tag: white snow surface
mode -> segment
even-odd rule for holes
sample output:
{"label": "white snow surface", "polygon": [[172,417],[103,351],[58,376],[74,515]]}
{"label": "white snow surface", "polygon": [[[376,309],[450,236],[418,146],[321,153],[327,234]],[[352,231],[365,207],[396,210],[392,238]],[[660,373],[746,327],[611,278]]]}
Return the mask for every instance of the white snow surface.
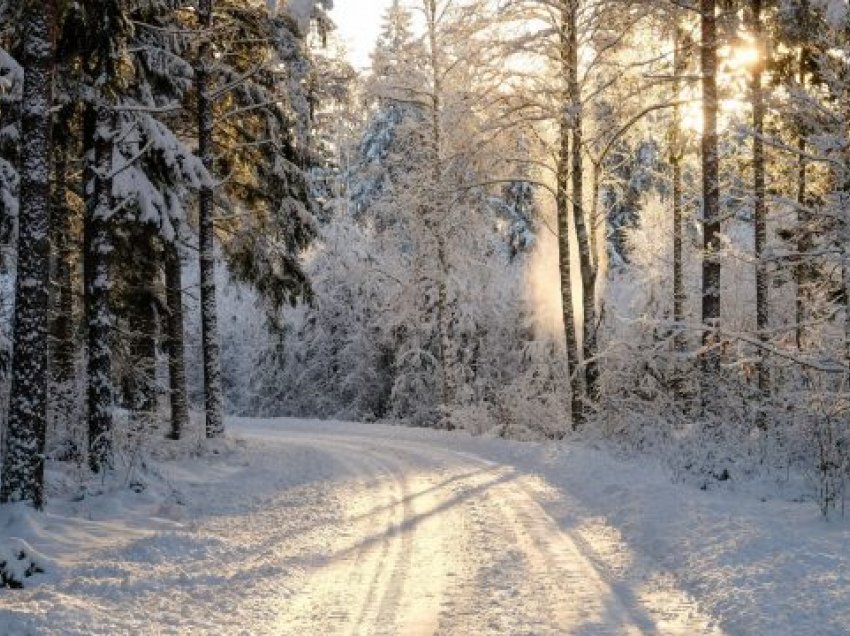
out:
{"label": "white snow surface", "polygon": [[76,502],[54,497],[43,515],[15,505],[0,510],[0,546],[27,545],[48,571],[29,580],[25,590],[0,590],[0,634],[387,634],[766,634],[848,634],[850,623],[850,524],[819,521],[811,504],[760,501],[751,495],[703,492],[673,483],[662,468],[615,458],[605,451],[574,444],[523,444],[460,434],[369,425],[291,420],[233,420],[229,428],[236,441],[219,454],[151,464],[163,483],[137,494],[125,488]]}

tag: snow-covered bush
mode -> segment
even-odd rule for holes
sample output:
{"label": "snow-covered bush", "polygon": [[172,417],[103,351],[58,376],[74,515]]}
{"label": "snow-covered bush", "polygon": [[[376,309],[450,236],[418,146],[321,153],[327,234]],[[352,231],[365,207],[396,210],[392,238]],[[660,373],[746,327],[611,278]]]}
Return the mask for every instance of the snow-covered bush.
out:
{"label": "snow-covered bush", "polygon": [[19,589],[24,587],[29,579],[38,574],[44,574],[48,568],[48,561],[22,539],[9,538],[0,543],[0,588],[8,588]]}

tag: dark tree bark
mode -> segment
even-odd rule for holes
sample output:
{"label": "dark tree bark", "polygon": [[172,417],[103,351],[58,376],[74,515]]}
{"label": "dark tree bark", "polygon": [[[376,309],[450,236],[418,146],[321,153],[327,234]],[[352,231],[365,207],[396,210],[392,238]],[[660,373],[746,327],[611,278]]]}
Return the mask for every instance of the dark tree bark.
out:
{"label": "dark tree bark", "polygon": [[[754,205],[756,282],[756,318],[758,339],[765,345],[758,350],[757,375],[758,386],[762,401],[768,398],[770,393],[770,376],[766,357],[766,345],[768,340],[769,312],[769,275],[763,258],[767,239],[767,213],[765,167],[766,163],[764,137],[766,111],[763,84],[766,49],[763,41],[762,0],[751,0],[750,12],[751,28],[758,54],[752,70],[751,92],[754,136],[753,143]],[[766,428],[765,413],[760,409],[757,421],[759,428]]]}
{"label": "dark tree bark", "polygon": [[178,247],[172,244],[166,246],[165,264],[167,317],[167,330],[169,365],[171,424],[170,438],[174,440],[180,439],[188,424],[189,417],[186,378],[184,332],[182,279],[182,267]]}
{"label": "dark tree bark", "polygon": [[[9,138],[0,141],[0,192],[0,273],[8,275],[13,273],[17,239],[18,193],[18,155],[19,145]],[[6,340],[0,346],[0,380],[7,380],[11,365],[11,333],[1,333],[0,340]],[[20,121],[18,104],[0,101],[0,130],[13,126]],[[12,299],[0,299],[4,304]],[[11,206],[7,205],[12,201],[16,201]]]}
{"label": "dark tree bark", "polygon": [[[206,434],[209,439],[224,436],[223,401],[215,274],[214,190],[211,186],[203,185],[199,194],[199,234],[202,334],[206,420]],[[212,101],[208,93],[210,74],[209,69],[212,53],[210,42],[213,17],[213,0],[200,0],[198,9],[199,25],[203,31],[198,63],[195,73],[199,146],[199,154],[205,167],[212,173],[214,159]]]}
{"label": "dark tree bark", "polygon": [[[841,154],[841,161],[837,168],[836,180],[839,185],[838,194],[838,208],[843,214],[841,224],[842,264],[841,268],[842,278],[842,301],[844,313],[844,358],[845,370],[844,379],[845,383],[850,382],[850,147],[845,145]],[[844,104],[843,115],[845,121],[850,121],[850,88],[845,84],[844,89],[840,91],[838,102]]]}
{"label": "dark tree bark", "polygon": [[441,379],[441,405],[445,412],[454,401],[456,392],[453,370],[449,360],[451,345],[450,321],[451,311],[449,306],[448,287],[447,281],[449,268],[445,240],[435,222],[433,227],[437,240],[437,260],[440,279],[438,283],[437,303],[438,333],[438,350],[441,369],[440,373]]}
{"label": "dark tree bark", "polygon": [[93,472],[100,472],[112,466],[113,395],[111,342],[113,321],[110,305],[110,258],[113,248],[109,219],[112,206],[112,158],[115,117],[109,106],[101,105],[96,110],[93,134],[94,154],[92,199],[87,211],[86,231],[87,235],[86,280],[88,347],[87,373],[88,377],[88,407],[89,463]]}
{"label": "dark tree bark", "polygon": [[141,234],[134,242],[135,267],[129,278],[129,288],[128,303],[130,334],[130,354],[131,364],[128,403],[132,413],[132,434],[139,438],[149,433],[154,423],[157,403],[156,376],[156,363],[158,322],[158,311],[157,280],[159,274],[156,261],[153,231],[144,227]]}
{"label": "dark tree bark", "polygon": [[[843,255],[841,271],[842,275],[842,301],[844,313],[844,362],[846,370],[845,375],[845,381],[850,381],[850,253],[850,220],[844,219],[842,223],[842,235]],[[840,195],[842,207],[846,212],[850,207],[850,157],[846,157],[843,169],[844,174],[842,188]]]}
{"label": "dark tree bark", "polygon": [[718,107],[717,72],[718,68],[716,0],[701,0],[701,63],[703,98],[702,169],[704,239],[703,250],[702,294],[702,321],[704,326],[703,343],[706,348],[703,358],[703,403],[707,406],[706,382],[719,371],[720,354],[716,344],[720,319],[720,300],[721,266],[720,261],[721,239],[720,232],[721,228],[719,190]]}
{"label": "dark tree bark", "polygon": [[44,454],[47,411],[48,361],[49,264],[51,129],[55,45],[54,40],[57,23],[57,2],[53,0],[42,2],[28,0],[24,6],[22,58],[25,75],[22,98],[21,136],[26,142],[21,146],[19,230],[16,297],[10,408],[4,456],[0,502],[26,501],[41,509],[44,502]]}
{"label": "dark tree bark", "polygon": [[[72,111],[62,111],[54,131],[54,175],[51,229],[54,259],[54,317],[52,325],[52,342],[51,369],[54,382],[60,385],[66,385],[74,376],[74,362],[76,350],[74,328],[74,295],[73,272],[74,247],[72,238],[71,219],[73,212],[67,202],[69,159],[70,119],[74,116]],[[69,409],[62,409],[69,414]]]}
{"label": "dark tree bark", "polygon": [[687,298],[684,281],[683,228],[683,172],[682,163],[684,156],[684,145],[682,137],[682,110],[678,102],[681,91],[681,78],[686,71],[685,38],[678,21],[674,27],[673,45],[674,49],[674,100],[678,103],[674,106],[670,138],[669,158],[672,174],[673,243],[673,319],[675,324],[674,347],[677,352],[682,353],[686,350],[687,344],[684,334],[684,324],[685,318],[684,309]]}
{"label": "dark tree bark", "polygon": [[[795,329],[795,339],[798,350],[802,350],[805,345],[806,293],[810,280],[810,274],[811,268],[808,262],[808,255],[811,250],[811,214],[808,207],[808,173],[807,144],[805,132],[801,130],[798,134],[797,183],[796,201],[797,205],[797,243],[796,247],[798,262],[794,268],[796,312]],[[805,47],[801,47],[799,58],[798,80],[801,87],[806,84],[806,74],[807,52]]]}

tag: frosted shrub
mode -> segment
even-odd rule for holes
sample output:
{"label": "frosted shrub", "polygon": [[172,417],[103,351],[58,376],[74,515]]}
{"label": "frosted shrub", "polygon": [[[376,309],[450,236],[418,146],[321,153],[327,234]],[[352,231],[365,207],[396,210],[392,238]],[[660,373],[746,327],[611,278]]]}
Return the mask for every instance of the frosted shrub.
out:
{"label": "frosted shrub", "polygon": [[799,433],[805,445],[803,470],[813,486],[820,511],[825,518],[838,509],[843,513],[847,481],[850,474],[850,431],[847,424],[850,411],[846,393],[824,390],[823,383],[817,382],[798,418]]}

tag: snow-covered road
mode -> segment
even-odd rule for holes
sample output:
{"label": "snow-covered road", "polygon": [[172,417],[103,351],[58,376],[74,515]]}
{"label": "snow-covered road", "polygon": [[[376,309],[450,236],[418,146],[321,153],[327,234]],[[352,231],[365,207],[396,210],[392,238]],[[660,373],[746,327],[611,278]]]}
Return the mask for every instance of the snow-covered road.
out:
{"label": "snow-covered road", "polygon": [[[588,547],[550,518],[538,502],[547,496],[545,485],[532,475],[434,444],[343,432],[320,433],[290,431],[282,436],[288,445],[297,444],[332,458],[355,478],[344,488],[343,511],[334,541],[311,571],[279,623],[285,633],[378,634],[707,634],[708,624],[682,592],[655,587],[631,588],[610,582],[585,551]],[[252,431],[250,436],[268,443],[280,443],[280,432]]]}
{"label": "snow-covered road", "polygon": [[691,600],[665,576],[637,560],[602,523],[590,537],[553,520],[541,505],[557,496],[553,489],[532,473],[453,449],[450,436],[416,437],[390,428],[286,421],[242,422],[235,428],[245,447],[225,457],[163,464],[162,469],[182,500],[176,505],[161,505],[145,521],[140,502],[115,501],[79,520],[79,510],[54,511],[23,534],[60,563],[63,574],[30,590],[0,597],[3,633],[65,634],[177,633],[333,635],[337,634],[535,634],[716,634]]}

